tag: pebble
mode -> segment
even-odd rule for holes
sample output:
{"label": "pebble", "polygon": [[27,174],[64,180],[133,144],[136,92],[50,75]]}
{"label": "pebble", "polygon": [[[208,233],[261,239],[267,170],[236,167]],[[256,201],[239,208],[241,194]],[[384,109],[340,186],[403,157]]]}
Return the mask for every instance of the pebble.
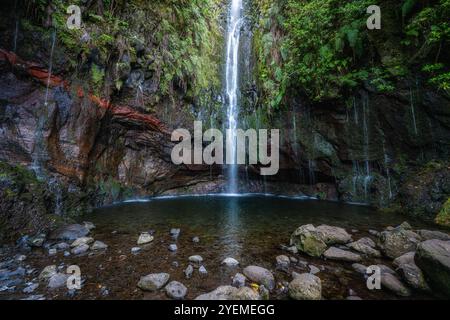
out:
{"label": "pebble", "polygon": [[186,279],[192,278],[191,277],[192,275],[194,270],[193,266],[189,264],[187,268],[184,271],[184,272]]}
{"label": "pebble", "polygon": [[133,247],[132,249],[131,247],[131,252],[134,254],[136,254],[140,252],[141,250],[141,248],[139,247]]}
{"label": "pebble", "polygon": [[170,250],[168,251],[174,252],[178,250],[176,249],[178,249],[176,244],[170,244],[168,249]]}
{"label": "pebble", "polygon": [[156,291],[163,287],[169,280],[170,276],[168,273],[154,273],[141,277],[137,285],[140,289],[148,291]]}
{"label": "pebble", "polygon": [[314,275],[320,272],[321,270],[317,267],[313,265],[309,265],[310,273]]}
{"label": "pebble", "polygon": [[195,243],[201,242],[200,241],[199,237],[195,236],[197,237],[193,237],[192,241]]}
{"label": "pebble", "polygon": [[66,250],[70,248],[70,245],[65,242],[63,242],[56,244],[55,247],[57,250]]}
{"label": "pebble", "polygon": [[91,245],[90,249],[94,251],[99,250],[104,250],[108,248],[108,244],[107,246],[104,242],[100,241],[96,240],[98,241],[96,241]]}
{"label": "pebble", "polygon": [[191,262],[200,264],[198,263],[200,263],[204,260],[203,259],[200,255],[194,255],[192,256],[191,256],[187,259]]}
{"label": "pebble", "polygon": [[89,250],[89,245],[87,244],[82,244],[76,247],[71,250],[71,253],[76,255],[85,253],[86,252]]}
{"label": "pebble", "polygon": [[51,248],[53,249],[49,249],[48,252],[49,256],[51,256],[56,255],[57,251],[55,248]]}
{"label": "pebble", "polygon": [[15,260],[19,262],[20,262],[24,261],[27,257],[26,255],[22,255],[18,254],[20,255],[16,255]]}
{"label": "pebble", "polygon": [[172,238],[176,240],[179,236],[180,232],[180,229],[178,228],[172,228],[170,231],[170,236],[171,234]]}
{"label": "pebble", "polygon": [[225,266],[233,267],[239,265],[239,263],[236,259],[229,257],[225,258],[222,262],[222,264],[227,265]]}
{"label": "pebble", "polygon": [[201,267],[200,265],[199,271],[200,275],[204,276],[208,274],[208,273],[205,267],[202,265]]}
{"label": "pebble", "polygon": [[72,248],[77,247],[84,244],[88,245],[94,242],[94,239],[91,237],[79,237],[81,238],[77,238],[76,240],[72,242],[71,246]]}
{"label": "pebble", "polygon": [[154,237],[147,232],[142,232],[144,233],[141,233],[137,241],[137,244],[140,245],[149,243],[153,241],[154,239]]}
{"label": "pebble", "polygon": [[27,293],[27,294],[31,293],[36,290],[39,286],[39,284],[37,283],[29,283],[31,284],[27,284],[27,287],[23,289],[23,293]]}
{"label": "pebble", "polygon": [[232,285],[235,287],[239,288],[245,286],[246,278],[242,273],[236,273],[234,277],[233,276]]}
{"label": "pebble", "polygon": [[181,283],[177,281],[171,281],[165,288],[165,289],[167,296],[173,299],[178,299],[176,300],[182,299],[186,296],[187,292],[187,288]]}
{"label": "pebble", "polygon": [[60,273],[56,273],[49,279],[48,286],[50,289],[54,289],[59,288],[66,285],[68,276],[67,274]]}

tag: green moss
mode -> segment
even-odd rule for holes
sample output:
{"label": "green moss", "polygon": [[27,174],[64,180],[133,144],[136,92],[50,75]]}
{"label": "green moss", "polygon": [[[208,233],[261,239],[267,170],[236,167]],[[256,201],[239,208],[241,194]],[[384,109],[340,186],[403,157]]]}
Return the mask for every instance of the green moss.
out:
{"label": "green moss", "polygon": [[435,220],[438,224],[450,227],[450,197],[443,205],[440,211]]}

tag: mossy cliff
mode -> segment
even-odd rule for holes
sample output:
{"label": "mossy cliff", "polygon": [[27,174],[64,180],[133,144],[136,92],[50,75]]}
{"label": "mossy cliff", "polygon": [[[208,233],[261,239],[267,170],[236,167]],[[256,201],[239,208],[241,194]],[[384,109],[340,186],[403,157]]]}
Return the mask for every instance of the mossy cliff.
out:
{"label": "mossy cliff", "polygon": [[[384,0],[376,4],[381,8],[381,30],[369,30],[366,25],[370,1],[296,0],[262,1],[252,1],[251,22],[253,27],[254,63],[259,95],[258,113],[264,114],[264,126],[284,128],[284,164],[289,167],[297,167],[298,179],[307,183],[323,182],[336,184],[340,199],[370,203],[382,207],[396,206],[399,202],[405,204],[403,211],[432,221],[449,194],[448,189],[436,182],[437,187],[413,177],[418,173],[428,172],[425,180],[441,181],[441,176],[448,176],[449,169],[446,164],[450,154],[450,26],[448,22],[450,2],[446,0],[423,2],[411,0],[401,1]],[[414,200],[415,209],[407,205],[407,185],[424,186],[428,193],[434,193],[429,202],[420,204]],[[441,163],[440,167],[429,171],[430,163]]]}

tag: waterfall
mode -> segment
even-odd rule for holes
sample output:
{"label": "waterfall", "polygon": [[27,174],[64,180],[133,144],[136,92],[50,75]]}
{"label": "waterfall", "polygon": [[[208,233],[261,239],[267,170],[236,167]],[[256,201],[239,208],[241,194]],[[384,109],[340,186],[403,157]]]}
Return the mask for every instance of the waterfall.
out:
{"label": "waterfall", "polygon": [[16,53],[17,49],[17,41],[19,30],[19,20],[16,20],[14,36],[13,41],[13,52]]}
{"label": "waterfall", "polygon": [[370,170],[369,149],[369,122],[370,108],[369,103],[368,96],[363,96],[363,132],[365,165],[366,171],[364,179],[364,189],[365,201],[368,202],[368,193],[370,185],[372,178]]}
{"label": "waterfall", "polygon": [[49,87],[50,83],[50,79],[52,74],[53,62],[53,58],[54,50],[56,39],[56,31],[54,30],[52,34],[52,39],[50,57],[49,63],[48,76],[47,80],[46,89],[45,100],[44,105],[47,106],[48,102]]}
{"label": "waterfall", "polygon": [[411,87],[410,90],[410,104],[413,123],[414,132],[416,136],[418,135],[418,131],[417,126],[415,112],[413,94]]}
{"label": "waterfall", "polygon": [[43,167],[43,163],[48,159],[47,148],[46,143],[44,135],[44,131],[48,120],[48,109],[47,111],[49,92],[50,80],[52,72],[53,62],[53,56],[56,39],[56,31],[53,31],[52,36],[51,48],[49,64],[48,75],[46,86],[46,90],[44,102],[44,106],[40,112],[36,125],[35,142],[33,151],[31,168],[35,173],[38,179],[43,180],[45,179],[45,173]]}
{"label": "waterfall", "polygon": [[[226,91],[228,98],[227,114],[229,134],[227,149],[227,158],[232,159],[232,163],[235,163],[236,159],[236,143],[235,139],[237,127],[238,105],[238,75],[240,31],[242,20],[241,16],[242,12],[242,0],[232,0],[228,25],[228,36],[226,52]],[[228,192],[233,193],[238,192],[238,178],[237,165],[230,164],[228,170]]]}

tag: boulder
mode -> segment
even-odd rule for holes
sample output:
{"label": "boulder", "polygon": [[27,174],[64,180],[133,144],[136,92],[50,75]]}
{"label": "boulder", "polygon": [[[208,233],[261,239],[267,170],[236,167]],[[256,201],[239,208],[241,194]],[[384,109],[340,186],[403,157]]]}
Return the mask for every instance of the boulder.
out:
{"label": "boulder", "polygon": [[383,231],[380,236],[379,241],[379,246],[384,254],[389,258],[394,259],[406,253],[411,251],[415,251],[417,245],[421,240],[420,236],[414,232],[401,227],[399,227],[389,231]]}
{"label": "boulder", "polygon": [[377,265],[380,269],[381,274],[388,273],[394,275],[396,275],[396,272],[391,268],[385,265],[381,264],[377,264]]}
{"label": "boulder", "polygon": [[385,288],[400,296],[410,296],[411,294],[410,290],[405,286],[403,284],[396,276],[390,273],[382,273],[381,276],[381,286]]}
{"label": "boulder", "polygon": [[295,230],[290,239],[290,245],[294,245],[298,250],[303,252],[311,256],[316,257],[321,256],[323,252],[327,249],[327,245],[324,241],[321,235],[313,225],[309,224],[301,226]]}
{"label": "boulder", "polygon": [[82,254],[88,251],[89,249],[89,245],[85,244],[82,244],[76,247],[71,250],[71,253],[77,255]]}
{"label": "boulder", "polygon": [[231,299],[232,300],[261,300],[259,293],[248,287],[244,287],[246,286],[238,288],[235,292],[233,292],[230,297]]}
{"label": "boulder", "polygon": [[418,244],[415,259],[415,263],[422,271],[428,284],[434,289],[444,294],[448,297],[450,297],[450,241],[434,240],[428,240]]}
{"label": "boulder", "polygon": [[280,255],[276,257],[276,265],[277,269],[281,270],[286,271],[289,269],[290,261],[289,257],[285,255]]}
{"label": "boulder", "polygon": [[104,242],[100,241],[96,240],[98,241],[96,241],[91,245],[90,249],[94,251],[99,250],[104,250],[108,248],[108,247]]}
{"label": "boulder", "polygon": [[368,267],[364,265],[358,263],[354,263],[353,265],[352,263],[352,268],[357,272],[361,274],[367,274],[367,269]]}
{"label": "boulder", "polygon": [[381,253],[377,250],[375,248],[375,243],[369,238],[362,238],[354,242],[347,244],[348,247],[367,256],[376,257],[380,257]]}
{"label": "boulder", "polygon": [[425,278],[422,272],[417,266],[414,262],[411,263],[401,264],[397,270],[397,271],[402,277],[410,287],[420,290],[425,291],[429,291],[430,289],[428,285],[425,280]]}
{"label": "boulder", "polygon": [[422,230],[417,230],[417,233],[421,236],[423,240],[430,240],[435,239],[439,240],[448,241],[450,240],[450,235],[446,233],[438,231]]}
{"label": "boulder", "polygon": [[351,236],[345,229],[338,227],[331,226],[325,225],[321,225],[316,228],[316,229],[321,236],[323,241],[328,245],[341,244],[345,244],[352,241],[352,237]]}
{"label": "boulder", "polygon": [[69,276],[69,275],[62,273],[56,273],[50,277],[48,284],[48,287],[51,289],[56,289],[67,285],[67,280]]}
{"label": "boulder", "polygon": [[408,252],[394,259],[393,264],[395,267],[399,267],[401,265],[405,264],[409,264],[414,263],[414,260],[415,252]]}
{"label": "boulder", "polygon": [[321,280],[316,276],[309,273],[304,273],[294,277],[294,278],[289,284],[288,293],[291,298],[297,300],[319,300],[322,298],[321,287]]}
{"label": "boulder", "polygon": [[162,288],[169,281],[170,275],[167,273],[152,273],[154,274],[149,274],[145,276],[141,277],[137,285],[140,289],[147,291],[156,291]]}
{"label": "boulder", "polygon": [[87,244],[88,245],[94,242],[94,239],[91,237],[81,237],[72,242],[71,247],[73,248],[79,246],[83,244]]}
{"label": "boulder", "polygon": [[57,273],[57,270],[56,265],[50,265],[48,266],[47,266],[43,269],[38,277],[39,280],[47,280]]}
{"label": "boulder", "polygon": [[186,296],[187,292],[187,288],[181,283],[177,281],[171,281],[170,283],[166,285],[165,289],[166,293],[167,296],[173,299],[179,300],[184,298]]}
{"label": "boulder", "polygon": [[84,227],[88,229],[90,232],[93,229],[95,229],[95,225],[92,222],[86,221],[83,222]]}
{"label": "boulder", "polygon": [[35,236],[28,239],[28,244],[33,247],[42,247],[46,239],[46,235],[44,234],[39,234]]}
{"label": "boulder", "polygon": [[323,254],[324,257],[331,260],[345,261],[348,262],[358,262],[362,260],[361,256],[359,255],[346,250],[344,250],[334,247],[330,247],[330,248],[326,250]]}
{"label": "boulder", "polygon": [[208,293],[203,294],[196,297],[195,300],[229,300],[232,295],[237,292],[238,289],[232,286],[221,286],[212,291]]}
{"label": "boulder", "polygon": [[246,277],[252,281],[265,286],[270,291],[274,289],[275,287],[275,280],[273,274],[268,270],[264,268],[257,266],[246,266],[248,267],[244,268],[243,273]]}

